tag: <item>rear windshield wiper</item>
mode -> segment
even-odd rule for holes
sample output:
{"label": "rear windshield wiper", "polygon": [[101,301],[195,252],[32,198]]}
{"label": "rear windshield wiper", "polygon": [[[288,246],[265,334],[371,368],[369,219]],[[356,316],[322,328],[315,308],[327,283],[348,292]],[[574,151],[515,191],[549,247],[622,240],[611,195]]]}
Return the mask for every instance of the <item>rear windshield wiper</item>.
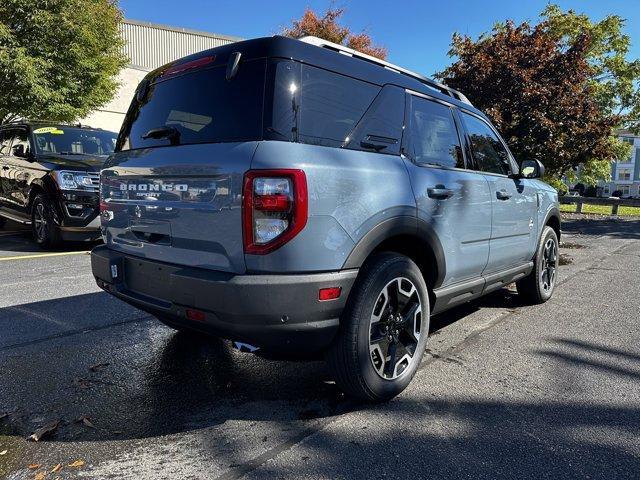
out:
{"label": "rear windshield wiper", "polygon": [[179,144],[180,138],[180,132],[176,128],[169,126],[160,127],[151,129],[146,133],[142,137],[142,139],[160,139],[165,138],[169,139],[172,145],[176,145]]}

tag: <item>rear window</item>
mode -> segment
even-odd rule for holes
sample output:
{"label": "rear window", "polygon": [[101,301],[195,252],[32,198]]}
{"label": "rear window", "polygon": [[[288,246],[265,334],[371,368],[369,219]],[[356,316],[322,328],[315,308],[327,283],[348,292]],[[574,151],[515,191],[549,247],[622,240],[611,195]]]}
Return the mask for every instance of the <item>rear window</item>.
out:
{"label": "rear window", "polygon": [[[241,62],[238,72],[232,80],[226,81],[226,65],[192,71],[164,79],[160,77],[155,83],[151,83],[141,101],[134,99],[125,120],[118,144],[118,150],[124,150],[181,144],[211,143],[256,140],[261,139],[265,68],[267,62],[263,59]],[[157,135],[144,139],[151,131],[171,127],[172,135]]]}

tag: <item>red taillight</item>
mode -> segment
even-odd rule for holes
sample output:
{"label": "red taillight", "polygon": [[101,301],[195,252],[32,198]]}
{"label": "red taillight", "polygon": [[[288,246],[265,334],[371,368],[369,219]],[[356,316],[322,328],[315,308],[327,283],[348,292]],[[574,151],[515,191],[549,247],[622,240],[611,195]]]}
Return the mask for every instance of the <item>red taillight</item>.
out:
{"label": "red taillight", "polygon": [[186,315],[189,320],[196,321],[204,321],[205,319],[205,313],[201,311],[193,309],[186,309]]}
{"label": "red taillight", "polygon": [[341,293],[341,287],[331,287],[329,288],[324,288],[319,290],[319,300],[324,301],[333,300],[339,298]]}
{"label": "red taillight", "polygon": [[275,170],[251,170],[245,174],[243,189],[243,228],[244,252],[250,254],[266,254],[278,248],[296,236],[306,225],[308,213],[308,198],[306,178],[303,170],[285,169]]}

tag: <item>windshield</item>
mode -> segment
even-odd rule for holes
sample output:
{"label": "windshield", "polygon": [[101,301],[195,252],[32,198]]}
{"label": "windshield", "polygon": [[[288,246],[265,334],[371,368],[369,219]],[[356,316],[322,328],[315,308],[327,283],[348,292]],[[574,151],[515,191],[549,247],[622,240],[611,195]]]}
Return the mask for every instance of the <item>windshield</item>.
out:
{"label": "windshield", "polygon": [[42,154],[89,155],[105,156],[111,154],[114,150],[117,137],[116,133],[107,131],[83,129],[78,127],[62,126],[45,126],[36,128],[33,131],[34,141],[37,153]]}

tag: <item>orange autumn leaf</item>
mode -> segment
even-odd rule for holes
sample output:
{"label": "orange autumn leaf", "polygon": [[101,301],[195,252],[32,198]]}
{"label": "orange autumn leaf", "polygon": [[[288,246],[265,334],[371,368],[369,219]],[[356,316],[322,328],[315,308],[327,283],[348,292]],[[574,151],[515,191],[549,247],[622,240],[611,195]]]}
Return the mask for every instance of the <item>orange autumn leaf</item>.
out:
{"label": "orange autumn leaf", "polygon": [[32,470],[40,468],[41,464],[29,464],[27,467],[27,468]]}
{"label": "orange autumn leaf", "polygon": [[55,473],[61,470],[62,469],[62,465],[59,463],[52,469],[50,473]]}
{"label": "orange autumn leaf", "polygon": [[85,461],[81,460],[77,460],[72,463],[68,465],[68,467],[77,468],[81,467],[85,465]]}

